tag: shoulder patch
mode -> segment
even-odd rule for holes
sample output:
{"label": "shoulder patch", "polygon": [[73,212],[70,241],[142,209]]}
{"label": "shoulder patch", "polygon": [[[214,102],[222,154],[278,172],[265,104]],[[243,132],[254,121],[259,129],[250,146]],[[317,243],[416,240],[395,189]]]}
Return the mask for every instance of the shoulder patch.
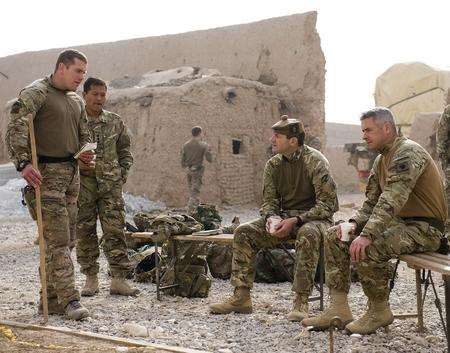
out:
{"label": "shoulder patch", "polygon": [[392,166],[395,171],[395,172],[400,173],[409,171],[410,169],[411,162],[410,161],[410,157],[406,156],[400,156],[402,157],[395,158],[392,162]]}

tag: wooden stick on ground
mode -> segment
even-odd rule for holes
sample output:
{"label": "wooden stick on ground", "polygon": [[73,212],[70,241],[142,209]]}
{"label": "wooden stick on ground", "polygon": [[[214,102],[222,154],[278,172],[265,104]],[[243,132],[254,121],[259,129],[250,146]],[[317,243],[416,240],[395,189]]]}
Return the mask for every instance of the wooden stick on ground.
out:
{"label": "wooden stick on ground", "polygon": [[[43,232],[42,214],[41,197],[40,187],[35,187],[36,205],[36,210],[39,240],[40,268],[40,273],[41,287],[43,312],[44,318],[44,323],[48,323],[48,309],[47,286],[46,271],[45,260],[46,254]],[[30,137],[30,141],[32,156],[32,164],[34,169],[38,170],[38,161],[37,156],[35,134],[34,132],[33,115],[29,113],[28,118],[29,131]]]}
{"label": "wooden stick on ground", "polygon": [[94,333],[84,331],[80,331],[64,327],[44,326],[35,325],[5,320],[0,320],[0,325],[36,331],[51,331],[84,338],[96,339],[125,346],[136,347],[146,347],[168,352],[179,353],[210,353],[212,352],[187,348],[151,343],[142,340],[130,339]]}

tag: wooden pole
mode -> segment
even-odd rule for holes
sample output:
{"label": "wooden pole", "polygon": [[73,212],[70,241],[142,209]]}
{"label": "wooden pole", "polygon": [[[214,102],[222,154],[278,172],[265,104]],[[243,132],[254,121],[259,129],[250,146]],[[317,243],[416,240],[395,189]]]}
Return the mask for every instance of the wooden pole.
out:
{"label": "wooden pole", "polygon": [[[42,300],[43,311],[44,319],[44,323],[48,323],[48,304],[47,291],[46,268],[45,261],[46,253],[44,239],[43,234],[42,211],[40,186],[35,187],[36,204],[37,226],[38,224],[39,244],[40,266],[40,273]],[[32,156],[32,164],[34,169],[38,170],[38,161],[37,156],[35,134],[34,132],[33,115],[29,113],[28,118],[29,131],[30,137],[30,141]]]}
{"label": "wooden pole", "polygon": [[159,351],[178,353],[212,353],[209,351],[200,350],[181,347],[171,346],[147,342],[142,339],[133,339],[117,337],[77,330],[65,327],[43,326],[36,325],[4,320],[0,320],[0,325],[35,331],[43,331],[56,332],[85,339],[95,339],[116,344],[118,344],[130,347],[146,347],[155,349]]}

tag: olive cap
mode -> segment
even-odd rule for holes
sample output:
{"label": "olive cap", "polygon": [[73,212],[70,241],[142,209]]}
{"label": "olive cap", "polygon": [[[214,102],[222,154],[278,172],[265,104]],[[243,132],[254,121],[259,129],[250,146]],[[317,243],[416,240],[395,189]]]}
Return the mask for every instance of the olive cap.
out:
{"label": "olive cap", "polygon": [[281,120],[276,123],[271,127],[274,131],[288,136],[297,135],[300,133],[304,133],[304,129],[303,125],[299,120],[290,118],[286,115],[282,115]]}

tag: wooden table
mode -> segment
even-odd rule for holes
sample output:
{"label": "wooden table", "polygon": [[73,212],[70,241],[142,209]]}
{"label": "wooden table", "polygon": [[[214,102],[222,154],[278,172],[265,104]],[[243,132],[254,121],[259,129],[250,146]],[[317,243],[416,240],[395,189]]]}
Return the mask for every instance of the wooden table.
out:
{"label": "wooden table", "polygon": [[[234,235],[232,234],[200,235],[195,233],[190,235],[175,235],[170,238],[170,243],[171,249],[174,255],[175,262],[174,266],[175,272],[175,279],[177,276],[176,272],[177,266],[177,260],[179,259],[178,248],[179,243],[185,242],[189,242],[193,245],[201,243],[206,244],[214,243],[224,245],[232,245],[234,237]],[[316,301],[320,301],[320,310],[323,310],[324,300],[323,290],[324,288],[324,265],[323,244],[321,244],[319,261],[320,265],[319,282],[316,287],[319,292],[319,296],[311,296],[309,299],[310,302]],[[155,243],[156,253],[156,259],[158,256],[158,247],[165,238],[159,237],[153,233],[147,232],[137,232],[132,235],[133,237],[150,240]],[[162,287],[160,286],[159,275],[161,270],[160,263],[157,259],[155,262],[156,270],[156,275],[157,299],[161,301],[160,291],[161,291],[179,286],[175,283],[172,285]],[[289,239],[286,243],[295,241]]]}

